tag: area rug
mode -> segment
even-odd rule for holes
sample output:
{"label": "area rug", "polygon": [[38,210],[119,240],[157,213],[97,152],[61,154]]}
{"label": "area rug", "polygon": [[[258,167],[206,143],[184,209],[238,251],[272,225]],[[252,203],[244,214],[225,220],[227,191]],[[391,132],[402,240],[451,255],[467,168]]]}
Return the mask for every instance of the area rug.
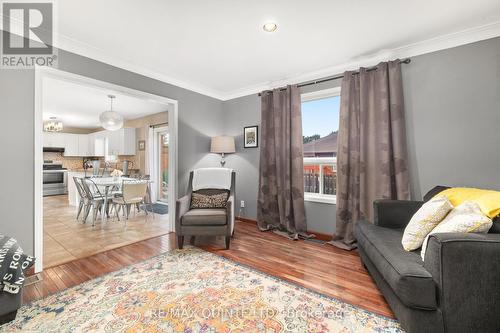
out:
{"label": "area rug", "polygon": [[157,214],[163,215],[168,214],[168,205],[164,204],[155,203],[151,205],[150,204],[144,205],[141,206],[141,209],[145,209],[150,212],[153,212]]}
{"label": "area rug", "polygon": [[402,332],[399,324],[394,320],[366,311],[333,298],[327,297],[301,287],[267,275],[205,251],[193,247],[172,251],[108,274],[21,307],[15,321],[1,327],[0,332],[20,331],[25,332],[145,332],[223,333],[332,332]]}

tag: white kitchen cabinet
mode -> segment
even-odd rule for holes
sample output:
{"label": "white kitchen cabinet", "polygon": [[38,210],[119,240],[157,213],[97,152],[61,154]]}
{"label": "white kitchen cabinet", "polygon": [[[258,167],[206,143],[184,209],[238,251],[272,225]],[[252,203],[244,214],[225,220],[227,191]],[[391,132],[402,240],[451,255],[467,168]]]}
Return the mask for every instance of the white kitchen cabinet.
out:
{"label": "white kitchen cabinet", "polygon": [[107,143],[107,154],[110,155],[120,155],[120,153],[122,146],[122,140],[123,135],[121,130],[116,130],[118,131],[106,131]]}
{"label": "white kitchen cabinet", "polygon": [[103,132],[96,132],[91,135],[89,140],[91,147],[92,152],[92,156],[101,157],[105,156],[106,150],[106,138]]}
{"label": "white kitchen cabinet", "polygon": [[135,128],[123,128],[116,131],[104,131],[107,139],[107,155],[135,155],[136,153],[135,145],[136,137],[135,132]]}
{"label": "white kitchen cabinet", "polygon": [[79,156],[83,156],[83,157],[87,156],[91,156],[94,154],[93,153],[90,148],[89,139],[89,135],[85,134],[82,134],[78,135],[78,152]]}
{"label": "white kitchen cabinet", "polygon": [[135,155],[136,153],[136,129],[134,128],[123,128],[123,149],[122,149],[120,154],[118,155]]}
{"label": "white kitchen cabinet", "polygon": [[87,134],[54,133],[46,132],[43,133],[43,146],[51,148],[65,148],[64,156],[91,156],[102,157],[106,155],[136,155],[136,133],[135,128],[123,128],[116,131],[103,131]]}
{"label": "white kitchen cabinet", "polygon": [[60,134],[64,141],[64,146],[65,150],[64,152],[64,156],[81,156],[79,150],[79,137],[77,134],[61,133]]}
{"label": "white kitchen cabinet", "polygon": [[64,148],[65,144],[64,133],[43,132],[43,147],[58,148]]}
{"label": "white kitchen cabinet", "polygon": [[72,177],[83,178],[87,175],[83,172],[78,172],[68,171],[68,197],[69,205],[74,206],[78,206],[80,198],[74,181]]}

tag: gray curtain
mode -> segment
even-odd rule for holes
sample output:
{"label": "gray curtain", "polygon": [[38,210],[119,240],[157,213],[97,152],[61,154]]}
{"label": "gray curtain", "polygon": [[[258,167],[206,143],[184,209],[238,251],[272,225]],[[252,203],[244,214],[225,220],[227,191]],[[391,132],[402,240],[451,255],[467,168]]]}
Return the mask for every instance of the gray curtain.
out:
{"label": "gray curtain", "polygon": [[346,71],[342,82],[337,164],[337,203],[336,232],[331,243],[336,246],[346,249],[352,249],[356,247],[353,229],[357,221],[364,219],[373,222],[373,200],[378,199],[409,199],[409,179],[407,163],[407,157],[402,80],[400,60],[380,64],[374,70],[360,69],[359,74]]}
{"label": "gray curtain", "polygon": [[275,230],[295,239],[305,235],[306,227],[304,200],[303,165],[303,147],[300,91],[296,85],[288,87],[284,90],[276,89],[272,91],[266,91],[261,93],[261,139],[258,200],[258,225],[261,230]]}

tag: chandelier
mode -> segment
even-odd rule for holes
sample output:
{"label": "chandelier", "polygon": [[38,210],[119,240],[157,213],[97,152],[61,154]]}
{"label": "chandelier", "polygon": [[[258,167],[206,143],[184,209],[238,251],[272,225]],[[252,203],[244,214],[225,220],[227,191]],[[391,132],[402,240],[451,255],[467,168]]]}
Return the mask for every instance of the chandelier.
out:
{"label": "chandelier", "polygon": [[119,129],[122,128],[124,120],[122,116],[118,113],[114,111],[113,110],[113,99],[115,99],[115,95],[107,95],[110,100],[110,110],[104,112],[100,114],[99,118],[101,126],[105,129],[108,130],[114,131]]}
{"label": "chandelier", "polygon": [[44,131],[49,132],[59,132],[63,130],[63,126],[62,121],[59,120],[58,121],[56,117],[50,117],[49,120],[44,122]]}

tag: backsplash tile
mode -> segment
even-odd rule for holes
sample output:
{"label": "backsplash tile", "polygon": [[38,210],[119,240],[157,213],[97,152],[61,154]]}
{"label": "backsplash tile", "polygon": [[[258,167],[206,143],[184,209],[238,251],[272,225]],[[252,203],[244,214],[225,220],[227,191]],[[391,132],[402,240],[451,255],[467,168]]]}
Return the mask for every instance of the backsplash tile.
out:
{"label": "backsplash tile", "polygon": [[[83,168],[83,157],[67,157],[63,156],[63,153],[57,152],[43,152],[43,160],[51,160],[55,162],[61,162],[63,167],[69,170],[75,170]],[[117,162],[111,162],[111,169],[116,167],[121,169],[121,161],[128,160],[132,162],[129,168],[132,169],[139,169],[140,167],[139,162],[136,156],[118,156]],[[100,158],[101,161],[104,161],[104,158]]]}

